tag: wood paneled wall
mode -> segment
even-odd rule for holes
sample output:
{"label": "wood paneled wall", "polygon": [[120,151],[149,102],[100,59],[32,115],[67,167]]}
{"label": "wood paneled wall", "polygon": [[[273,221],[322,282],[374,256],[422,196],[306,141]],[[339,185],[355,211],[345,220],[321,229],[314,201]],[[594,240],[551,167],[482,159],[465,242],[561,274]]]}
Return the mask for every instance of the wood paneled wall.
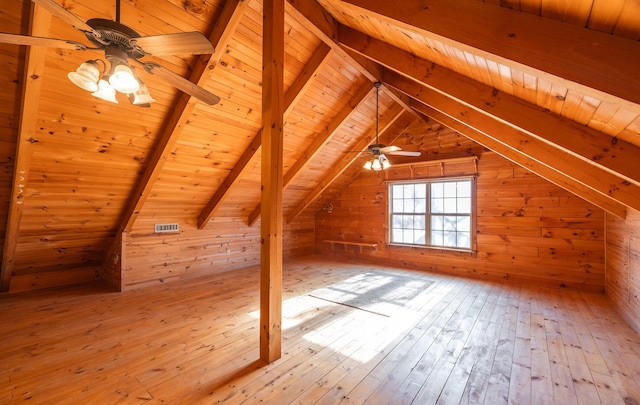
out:
{"label": "wood paneled wall", "polygon": [[[316,252],[330,255],[379,261],[406,267],[488,278],[505,279],[584,291],[604,292],[604,211],[569,193],[491,152],[487,152],[454,132],[441,128],[424,136],[408,135],[409,143],[417,143],[431,157],[443,158],[473,154],[479,155],[477,185],[477,251],[472,253],[410,247],[388,246],[387,201],[387,179],[405,179],[408,173],[393,169],[380,173],[364,171],[332,200],[332,210],[323,210],[316,215]],[[340,240],[377,243],[377,249],[364,248],[336,246],[332,249],[324,240]],[[455,169],[448,174],[461,174]]]}
{"label": "wood paneled wall", "polygon": [[607,234],[606,253],[606,294],[619,313],[634,329],[640,333],[640,212],[631,209],[625,221],[607,214],[606,229]]}
{"label": "wood paneled wall", "polygon": [[[246,218],[217,218],[206,230],[198,230],[194,224],[180,224],[180,232],[159,234],[144,233],[140,230],[135,230],[125,238],[121,255],[122,259],[122,290],[128,290],[190,277],[229,271],[260,264],[260,221],[250,227],[246,224]],[[314,235],[314,217],[307,215],[300,217],[290,224],[285,225],[283,240],[283,256],[288,257],[313,253]],[[111,273],[110,278],[115,279]]]}

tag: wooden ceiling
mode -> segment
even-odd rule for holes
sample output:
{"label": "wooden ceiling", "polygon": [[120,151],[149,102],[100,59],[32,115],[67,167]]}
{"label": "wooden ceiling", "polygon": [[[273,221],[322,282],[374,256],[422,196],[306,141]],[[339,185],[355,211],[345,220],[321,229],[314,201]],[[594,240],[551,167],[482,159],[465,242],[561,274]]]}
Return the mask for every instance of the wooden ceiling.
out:
{"label": "wooden ceiling", "polygon": [[[640,75],[640,3],[629,0],[416,1],[383,2],[374,0],[288,0],[285,15],[284,214],[288,221],[303,213],[314,213],[361,170],[362,158],[346,151],[361,150],[373,141],[375,133],[375,81],[382,81],[379,116],[381,141],[408,149],[421,147],[399,137],[405,129],[430,117],[617,216],[624,217],[628,208],[640,209]],[[179,55],[151,59],[221,97],[221,102],[211,107],[180,92],[155,75],[141,74],[156,101],[149,109],[132,106],[124,97],[116,104],[100,101],[70,83],[66,76],[86,60],[101,56],[97,52],[0,44],[0,159],[5,170],[0,173],[0,186],[7,197],[0,209],[3,225],[2,277],[25,270],[101,265],[114,234],[119,231],[143,231],[157,222],[176,222],[203,229],[219,218],[234,218],[253,224],[259,216],[262,52],[262,2],[258,0],[122,0],[121,21],[143,35],[198,31],[209,37],[215,48],[214,54],[201,56]],[[82,33],[27,0],[3,3],[0,18],[2,32],[86,41]],[[115,20],[115,0],[55,0],[82,20],[98,17]]]}

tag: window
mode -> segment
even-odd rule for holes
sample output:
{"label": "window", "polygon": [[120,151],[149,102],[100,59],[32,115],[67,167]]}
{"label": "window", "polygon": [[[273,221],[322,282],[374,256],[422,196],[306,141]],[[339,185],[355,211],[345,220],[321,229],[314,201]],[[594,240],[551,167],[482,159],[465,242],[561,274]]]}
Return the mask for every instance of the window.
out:
{"label": "window", "polygon": [[471,250],[472,246],[473,178],[458,179],[446,179],[405,182],[395,182],[389,184],[389,200],[390,244],[431,246]]}

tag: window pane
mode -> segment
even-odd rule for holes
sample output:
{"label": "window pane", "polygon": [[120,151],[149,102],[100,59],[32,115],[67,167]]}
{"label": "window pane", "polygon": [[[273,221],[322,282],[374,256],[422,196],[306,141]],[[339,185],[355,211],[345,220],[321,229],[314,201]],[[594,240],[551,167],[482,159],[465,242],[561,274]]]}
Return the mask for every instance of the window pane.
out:
{"label": "window pane", "polygon": [[457,211],[457,199],[453,198],[445,198],[444,201],[444,212],[447,213],[456,213]]}
{"label": "window pane", "polygon": [[392,186],[392,190],[393,198],[396,199],[402,199],[403,197],[403,186],[401,185],[394,185]]}
{"label": "window pane", "polygon": [[404,212],[403,209],[404,205],[403,204],[403,200],[401,199],[393,199],[393,211],[391,212],[400,213]]}
{"label": "window pane", "polygon": [[392,218],[392,228],[395,229],[401,228],[402,224],[402,217],[399,215],[393,215]]}
{"label": "window pane", "polygon": [[416,229],[420,229],[424,230],[425,228],[425,217],[423,216],[417,215],[415,216],[414,217],[414,228]]}
{"label": "window pane", "polygon": [[415,243],[420,244],[424,244],[426,243],[425,238],[426,232],[423,230],[416,230],[415,232],[414,230],[415,239]]}
{"label": "window pane", "polygon": [[443,207],[444,202],[443,199],[432,199],[431,202],[431,213],[442,213],[444,212]]}
{"label": "window pane", "polygon": [[468,214],[472,213],[471,212],[471,199],[469,198],[460,198],[458,199],[457,208],[457,213]]}
{"label": "window pane", "polygon": [[457,194],[457,182],[447,182],[445,183],[444,184],[444,197],[451,197],[455,198]]}
{"label": "window pane", "polygon": [[457,196],[460,197],[471,197],[471,181],[462,181],[457,183]]}
{"label": "window pane", "polygon": [[465,248],[469,248],[471,247],[470,242],[470,233],[468,232],[458,232],[457,235],[457,247]]}
{"label": "window pane", "polygon": [[394,229],[392,233],[392,242],[397,243],[402,243],[402,230],[400,229]]}
{"label": "window pane", "polygon": [[415,184],[415,197],[418,198],[426,198],[426,184],[424,183],[417,183],[419,184]]}
{"label": "window pane", "polygon": [[454,231],[444,231],[443,234],[444,239],[443,244],[443,246],[451,247],[455,247],[457,242],[457,233]]}
{"label": "window pane", "polygon": [[434,198],[440,198],[444,197],[444,184],[442,183],[432,183],[431,186],[431,197]]}
{"label": "window pane", "polygon": [[444,228],[442,228],[446,231],[456,231],[457,217],[450,216],[446,216],[445,218],[444,216]]}
{"label": "window pane", "polygon": [[470,232],[471,228],[471,224],[470,217],[466,216],[463,217],[458,217],[457,220],[457,224],[456,228],[459,232],[460,231]]}
{"label": "window pane", "polygon": [[406,243],[414,243],[413,232],[413,230],[403,230],[403,242]]}
{"label": "window pane", "polygon": [[415,200],[415,213],[426,213],[426,199],[422,198]]}
{"label": "window pane", "polygon": [[408,213],[413,213],[414,211],[414,200],[412,199],[405,199],[404,202],[404,207],[403,212]]}
{"label": "window pane", "polygon": [[441,246],[443,245],[443,232],[441,231],[431,231],[431,243],[432,245]]}
{"label": "window pane", "polygon": [[408,198],[413,199],[415,195],[414,191],[415,191],[414,185],[412,184],[408,184],[404,185],[404,193],[403,198],[408,199]]}
{"label": "window pane", "polygon": [[431,229],[435,231],[443,230],[444,228],[444,217],[440,216],[432,216],[431,219]]}

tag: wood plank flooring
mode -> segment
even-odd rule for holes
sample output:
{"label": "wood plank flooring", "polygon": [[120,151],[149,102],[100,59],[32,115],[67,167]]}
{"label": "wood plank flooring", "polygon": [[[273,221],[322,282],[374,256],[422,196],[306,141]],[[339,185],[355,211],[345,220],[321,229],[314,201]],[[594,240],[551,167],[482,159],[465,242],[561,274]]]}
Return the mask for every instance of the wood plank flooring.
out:
{"label": "wood plank flooring", "polygon": [[[266,366],[258,361],[258,267],[122,293],[107,292],[102,286],[73,287],[0,297],[0,403],[11,403],[172,404],[437,404],[640,404],[640,337],[613,312],[605,297],[510,283],[487,282],[424,272],[412,272],[367,264],[328,261],[317,256],[285,261],[282,358]],[[360,276],[364,271],[391,276],[411,274],[415,284],[405,283],[403,287],[414,291],[387,316],[309,296],[311,291]],[[434,281],[425,289],[415,291],[420,281]]]}

